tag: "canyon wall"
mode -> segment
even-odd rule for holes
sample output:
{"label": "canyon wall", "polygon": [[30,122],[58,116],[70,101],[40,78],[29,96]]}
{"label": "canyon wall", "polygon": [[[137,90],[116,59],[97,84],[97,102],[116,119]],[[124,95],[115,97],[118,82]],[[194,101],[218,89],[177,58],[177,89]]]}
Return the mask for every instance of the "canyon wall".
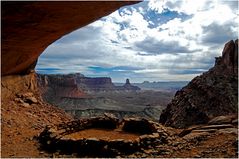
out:
{"label": "canyon wall", "polygon": [[160,122],[168,126],[180,128],[187,127],[191,125],[207,123],[210,119],[216,116],[232,114],[238,114],[238,40],[235,41],[230,41],[226,43],[221,56],[216,58],[215,66],[208,71],[199,76],[194,78],[189,84],[175,94],[175,96],[172,101],[163,112],[160,117]]}
{"label": "canyon wall", "polygon": [[140,90],[140,88],[136,86],[134,86],[130,84],[128,78],[126,81],[125,85],[121,86],[115,86],[112,82],[111,78],[107,77],[100,77],[92,78],[83,76],[85,75],[79,74],[58,75],[46,75],[38,74],[38,82],[41,89],[48,89],[45,93],[45,94],[49,93],[49,89],[54,90],[54,94],[58,97],[65,97],[80,98],[84,97],[87,93],[88,92],[109,91],[135,91]]}

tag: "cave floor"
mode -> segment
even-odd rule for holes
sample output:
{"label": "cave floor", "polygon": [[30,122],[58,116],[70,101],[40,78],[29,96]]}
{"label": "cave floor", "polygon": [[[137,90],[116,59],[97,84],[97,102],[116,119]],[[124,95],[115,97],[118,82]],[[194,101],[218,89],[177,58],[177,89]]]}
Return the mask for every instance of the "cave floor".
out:
{"label": "cave floor", "polygon": [[140,134],[131,133],[123,132],[125,131],[115,129],[115,130],[100,129],[94,128],[90,128],[92,129],[87,129],[77,132],[67,135],[64,136],[64,138],[72,138],[78,140],[78,139],[89,138],[94,138],[104,140],[113,140],[118,139],[129,140],[133,140],[137,139],[140,135]]}
{"label": "cave floor", "polygon": [[[73,120],[71,117],[59,109],[45,103],[35,104],[27,106],[23,106],[11,99],[7,101],[2,101],[1,106],[1,157],[77,157],[73,155],[67,155],[56,153],[47,153],[39,149],[40,145],[36,139],[37,135],[42,132],[46,125],[52,125]],[[148,158],[158,157],[156,158],[187,157],[202,157],[206,158],[211,157],[220,157],[238,158],[238,138],[237,128],[218,130],[214,131],[191,133],[183,137],[177,136],[183,129],[176,129],[168,127],[165,127],[169,135],[166,143],[154,146],[150,146],[146,149],[142,149],[140,152],[136,152],[130,155],[115,156],[117,157]],[[81,132],[80,134],[73,134],[80,138],[84,136],[102,138],[106,137],[111,138],[118,138],[124,136],[124,139],[133,139],[138,137],[138,134],[126,134],[115,131],[115,132],[104,130],[94,129],[90,129]],[[90,157],[89,155],[84,157]]]}

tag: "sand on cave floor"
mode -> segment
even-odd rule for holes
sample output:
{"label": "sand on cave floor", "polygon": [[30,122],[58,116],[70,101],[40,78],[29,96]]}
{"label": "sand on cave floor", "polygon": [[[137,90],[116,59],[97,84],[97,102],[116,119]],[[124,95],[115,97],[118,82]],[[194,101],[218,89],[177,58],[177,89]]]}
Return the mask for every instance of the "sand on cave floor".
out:
{"label": "sand on cave floor", "polygon": [[67,114],[58,108],[45,103],[41,104],[33,104],[27,107],[25,107],[17,103],[12,100],[2,100],[1,103],[1,157],[5,158],[14,157],[34,158],[37,157],[49,157],[49,154],[42,152],[39,148],[40,146],[38,142],[35,138],[39,133],[43,131],[46,125],[53,125],[58,124],[64,122],[72,121],[72,117]]}
{"label": "sand on cave floor", "polygon": [[91,129],[87,129],[70,134],[64,136],[64,139],[72,139],[72,138],[77,140],[85,138],[95,138],[103,140],[114,140],[118,139],[129,140],[136,140],[141,134],[132,133],[121,131],[123,130],[115,129],[114,130],[108,129],[90,128]]}

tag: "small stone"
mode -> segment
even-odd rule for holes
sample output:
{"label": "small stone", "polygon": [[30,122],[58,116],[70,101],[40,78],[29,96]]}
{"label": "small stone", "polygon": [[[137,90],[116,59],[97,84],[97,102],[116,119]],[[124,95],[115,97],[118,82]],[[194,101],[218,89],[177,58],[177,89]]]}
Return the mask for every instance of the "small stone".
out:
{"label": "small stone", "polygon": [[24,101],[23,100],[19,98],[16,98],[13,100],[19,103],[24,103]]}
{"label": "small stone", "polygon": [[141,156],[142,158],[146,158],[148,156],[146,154],[142,154]]}
{"label": "small stone", "polygon": [[32,103],[38,103],[37,99],[34,97],[27,97],[26,100],[26,102],[31,104]]}
{"label": "small stone", "polygon": [[33,95],[34,94],[30,92],[26,92],[28,93],[25,93],[19,96],[28,97],[32,97]]}
{"label": "small stone", "polygon": [[183,139],[187,140],[188,141],[195,139],[202,138],[207,136],[211,134],[207,132],[199,132],[201,133],[197,132],[192,132],[194,133],[191,133],[183,137]]}
{"label": "small stone", "polygon": [[213,125],[218,125],[231,123],[233,116],[218,116],[214,118],[208,122],[208,124]]}
{"label": "small stone", "polygon": [[142,140],[143,139],[148,138],[148,135],[141,135],[139,138]]}
{"label": "small stone", "polygon": [[194,158],[201,158],[201,156],[199,155],[195,155]]}
{"label": "small stone", "polygon": [[193,130],[192,133],[196,132],[200,133],[201,132],[207,132],[212,133],[218,131],[215,129],[201,129],[203,130],[200,129],[198,130]]}
{"label": "small stone", "polygon": [[171,153],[168,151],[163,152],[164,155],[169,155]]}
{"label": "small stone", "polygon": [[99,139],[95,138],[89,138],[86,140],[91,141],[97,141],[95,142],[101,141]]}
{"label": "small stone", "polygon": [[113,140],[111,141],[120,142],[124,142],[124,139],[115,139],[117,140]]}
{"label": "small stone", "polygon": [[23,102],[21,105],[26,108],[29,108],[31,106],[27,103]]}
{"label": "small stone", "polygon": [[232,121],[233,126],[234,125],[238,125],[238,119],[236,119]]}
{"label": "small stone", "polygon": [[199,128],[201,129],[222,129],[229,128],[233,128],[233,125],[229,124],[223,124],[219,125],[213,125],[203,126]]}
{"label": "small stone", "polygon": [[103,147],[106,151],[108,149],[108,145],[106,145]]}
{"label": "small stone", "polygon": [[237,135],[238,133],[238,129],[236,128],[225,128],[227,129],[223,129],[219,130],[220,133],[227,134],[233,134]]}

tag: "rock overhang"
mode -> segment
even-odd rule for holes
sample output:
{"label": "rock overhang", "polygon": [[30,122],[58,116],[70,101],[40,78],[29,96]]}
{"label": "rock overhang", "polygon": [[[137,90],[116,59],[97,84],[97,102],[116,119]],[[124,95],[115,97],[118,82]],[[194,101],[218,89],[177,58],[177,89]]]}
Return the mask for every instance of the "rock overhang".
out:
{"label": "rock overhang", "polygon": [[16,74],[27,74],[33,70],[41,53],[52,43],[61,37],[98,19],[109,14],[123,6],[137,3],[141,1],[88,1],[52,2],[54,1],[48,2],[47,1],[41,2],[21,2],[5,1],[1,2],[2,34],[1,41],[2,39],[1,62],[1,76]]}

